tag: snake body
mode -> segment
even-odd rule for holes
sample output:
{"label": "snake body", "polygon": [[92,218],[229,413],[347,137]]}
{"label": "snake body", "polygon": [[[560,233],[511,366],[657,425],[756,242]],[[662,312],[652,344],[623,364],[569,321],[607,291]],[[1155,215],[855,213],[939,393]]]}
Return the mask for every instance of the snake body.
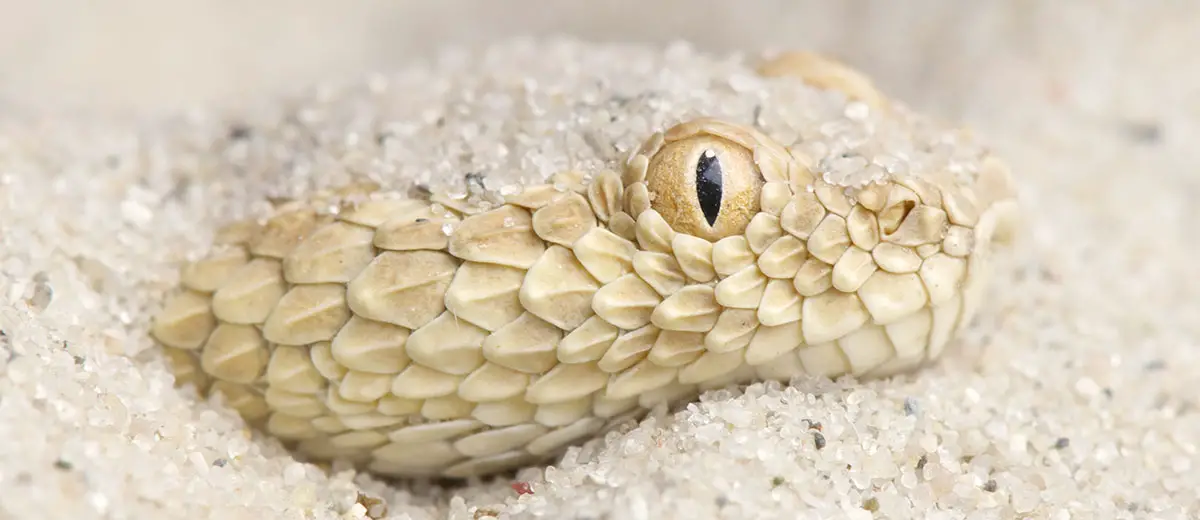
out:
{"label": "snake body", "polygon": [[[835,185],[814,174],[813,159],[749,126],[702,117],[653,133],[617,170],[590,175],[564,171],[545,182],[472,199],[436,191],[416,198],[355,186],[283,205],[266,221],[243,221],[223,229],[211,254],[183,269],[180,289],[156,317],[151,334],[166,348],[179,383],[218,393],[245,418],[313,460],[347,459],[377,474],[408,477],[485,475],[542,462],[655,405],[689,399],[704,390],[741,382],[850,374],[867,379],[912,370],[938,358],[983,301],[993,240],[1012,214],[1014,201],[1006,168],[990,156],[969,180],[947,173],[891,174],[854,186]],[[796,70],[814,80],[811,63]]]}

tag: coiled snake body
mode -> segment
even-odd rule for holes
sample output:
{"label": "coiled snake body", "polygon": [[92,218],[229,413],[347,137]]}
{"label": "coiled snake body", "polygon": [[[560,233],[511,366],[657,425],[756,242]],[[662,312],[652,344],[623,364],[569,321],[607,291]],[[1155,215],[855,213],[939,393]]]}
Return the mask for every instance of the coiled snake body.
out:
{"label": "coiled snake body", "polygon": [[[469,477],[541,462],[658,403],[675,402],[732,383],[806,375],[877,377],[914,369],[936,358],[979,308],[988,273],[987,256],[994,237],[1012,214],[1013,195],[1005,166],[988,156],[975,176],[892,174],[855,187],[831,184],[813,173],[813,159],[747,125],[695,118],[654,134],[624,164],[624,169],[589,176],[565,171],[544,184],[506,191],[483,205],[437,192],[421,199],[346,190],[283,206],[266,223],[240,222],[223,230],[212,255],[183,269],[181,289],[156,317],[152,336],[166,347],[179,382],[222,395],[242,416],[316,461],[342,457],[383,475]],[[764,74],[795,75],[879,107],[885,103],[846,68],[796,55],[761,69]]]}

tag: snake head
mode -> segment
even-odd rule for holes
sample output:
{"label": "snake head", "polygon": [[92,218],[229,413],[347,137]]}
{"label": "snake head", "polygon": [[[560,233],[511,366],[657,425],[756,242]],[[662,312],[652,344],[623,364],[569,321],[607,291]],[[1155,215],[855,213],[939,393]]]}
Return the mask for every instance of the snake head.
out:
{"label": "snake head", "polygon": [[[651,323],[662,330],[703,330],[709,351],[744,349],[748,364],[760,367],[799,344],[800,365],[791,374],[882,376],[912,369],[938,357],[952,336],[970,322],[983,296],[991,267],[987,264],[993,242],[1011,236],[1016,204],[1011,177],[1002,162],[988,155],[969,173],[947,171],[892,173],[880,169],[875,176],[837,184],[817,170],[818,161],[802,152],[802,142],[787,146],[754,127],[704,117],[680,123],[648,138],[627,162],[622,177],[623,201],[614,204],[610,227],[639,246],[633,265],[637,275],[665,299],[654,310]],[[695,306],[702,289],[692,289],[692,298],[677,297],[679,287],[666,292],[663,269],[637,269],[637,254],[667,256],[685,288],[691,284],[712,286],[711,307]],[[597,294],[597,312],[606,319],[621,321],[616,309],[629,310],[617,302],[638,291],[623,290]],[[754,334],[735,328],[753,321]],[[696,325],[702,315],[716,324]],[[761,331],[778,330],[778,339]]]}

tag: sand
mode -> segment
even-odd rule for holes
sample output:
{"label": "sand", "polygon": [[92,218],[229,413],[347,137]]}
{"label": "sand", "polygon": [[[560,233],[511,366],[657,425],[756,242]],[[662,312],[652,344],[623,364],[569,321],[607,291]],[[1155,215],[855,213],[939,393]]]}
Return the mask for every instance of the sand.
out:
{"label": "sand", "polygon": [[[372,157],[344,153],[371,147],[346,131],[364,123],[351,117],[383,84],[379,75],[348,89],[318,88],[234,119],[207,112],[168,120],[7,118],[0,131],[0,439],[0,516],[16,518],[387,518],[404,519],[553,518],[560,519],[781,518],[1195,518],[1200,515],[1200,418],[1192,382],[1200,378],[1200,277],[1195,276],[1200,193],[1194,87],[1167,59],[1186,57],[1183,43],[1131,29],[1094,46],[1024,42],[1042,51],[1036,63],[1019,51],[988,53],[988,72],[948,86],[943,105],[933,89],[919,92],[930,110],[961,117],[1010,160],[1028,217],[1014,251],[1000,258],[992,295],[973,327],[941,364],[920,373],[872,383],[803,381],[713,392],[683,411],[661,413],[571,452],[551,468],[529,468],[516,477],[449,489],[389,484],[342,470],[329,474],[296,462],[274,442],[245,429],[233,412],[175,390],[161,358],[145,336],[148,318],[177,277],[178,263],[203,251],[220,222],[259,210],[265,196],[339,182],[349,164],[372,169]],[[639,68],[670,61],[681,71],[658,79],[667,84],[731,65],[720,57],[686,50],[562,42],[556,51],[611,70],[590,71],[634,89]],[[241,141],[244,130],[280,129],[271,122],[302,104],[327,106],[325,113],[298,111],[300,131]],[[421,84],[426,75],[458,78],[459,68],[447,66],[392,75],[387,88]],[[1054,30],[1082,37],[1097,15]],[[422,174],[399,168],[391,178],[400,186]],[[523,56],[517,43],[494,55],[501,60]],[[460,118],[446,132],[462,132],[470,118]],[[398,161],[419,161],[401,146]]]}

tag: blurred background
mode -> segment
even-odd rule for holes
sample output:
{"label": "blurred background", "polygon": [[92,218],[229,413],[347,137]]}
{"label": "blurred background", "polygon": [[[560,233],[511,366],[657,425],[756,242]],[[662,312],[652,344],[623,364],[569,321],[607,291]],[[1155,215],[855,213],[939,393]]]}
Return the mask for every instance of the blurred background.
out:
{"label": "blurred background", "polygon": [[[884,89],[926,109],[958,116],[965,96],[1001,99],[1007,94],[1069,99],[1084,111],[1101,106],[1131,118],[1149,118],[1168,107],[1199,112],[1197,60],[1191,53],[1200,41],[1200,12],[1192,2],[1137,0],[911,0],[904,2],[856,0],[769,0],[737,2],[708,0],[507,1],[301,0],[106,0],[0,0],[0,109],[15,110],[161,113],[201,106],[237,107],[323,79],[347,79],[367,72],[392,70],[445,44],[476,46],[504,36],[568,34],[591,40],[664,43],[683,38],[709,50],[746,50],[797,47],[815,48],[834,54],[875,76]],[[1134,95],[1153,83],[1155,96]]]}

